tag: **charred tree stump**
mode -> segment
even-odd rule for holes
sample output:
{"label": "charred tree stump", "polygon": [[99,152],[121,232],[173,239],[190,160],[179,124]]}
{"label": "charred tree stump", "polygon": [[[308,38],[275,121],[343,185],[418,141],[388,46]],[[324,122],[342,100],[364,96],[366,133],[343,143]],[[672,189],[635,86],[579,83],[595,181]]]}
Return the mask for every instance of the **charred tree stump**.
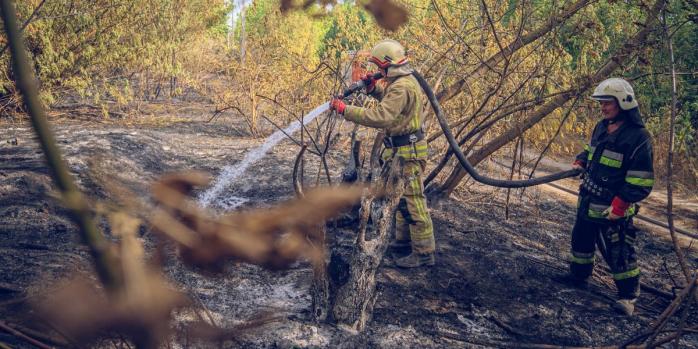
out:
{"label": "charred tree stump", "polygon": [[[349,330],[362,331],[371,318],[376,298],[376,282],[375,275],[387,248],[394,223],[394,215],[400,198],[404,190],[403,161],[397,158],[382,169],[381,173],[376,173],[371,177],[376,179],[371,190],[363,200],[361,204],[359,230],[351,251],[348,256],[344,256],[333,248],[328,265],[324,270],[315,270],[313,293],[314,314],[317,321],[332,321]],[[318,308],[324,304],[328,305],[326,311]]]}

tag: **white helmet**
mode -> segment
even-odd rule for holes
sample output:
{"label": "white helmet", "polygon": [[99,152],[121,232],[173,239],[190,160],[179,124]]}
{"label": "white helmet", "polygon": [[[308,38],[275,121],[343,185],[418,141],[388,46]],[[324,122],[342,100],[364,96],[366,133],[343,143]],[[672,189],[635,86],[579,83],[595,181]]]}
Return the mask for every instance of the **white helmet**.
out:
{"label": "white helmet", "polygon": [[397,41],[389,39],[385,39],[376,44],[371,51],[371,57],[370,61],[381,68],[386,68],[394,66],[401,66],[407,63],[408,59],[404,47]]}
{"label": "white helmet", "polygon": [[629,110],[638,107],[638,106],[632,86],[625,80],[621,78],[609,78],[600,83],[596,88],[591,98],[595,100],[616,100],[622,110]]}

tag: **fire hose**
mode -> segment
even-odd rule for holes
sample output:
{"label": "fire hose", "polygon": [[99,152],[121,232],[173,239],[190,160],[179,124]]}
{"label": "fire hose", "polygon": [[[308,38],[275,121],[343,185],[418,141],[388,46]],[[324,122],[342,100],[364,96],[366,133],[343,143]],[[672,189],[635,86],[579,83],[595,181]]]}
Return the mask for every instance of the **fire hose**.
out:
{"label": "fire hose", "polygon": [[[466,156],[460,148],[451,131],[442,109],[432,89],[423,77],[418,72],[413,71],[412,75],[414,76],[427,96],[436,116],[444,135],[447,140],[452,151],[465,171],[475,180],[484,184],[497,187],[508,188],[515,188],[528,187],[548,183],[566,178],[578,176],[584,171],[580,169],[573,169],[556,173],[550,175],[523,180],[505,180],[492,178],[481,175],[469,162]],[[346,97],[366,86],[361,79],[344,91],[343,97]],[[381,73],[377,73],[373,75],[373,79],[379,79],[383,77]]]}

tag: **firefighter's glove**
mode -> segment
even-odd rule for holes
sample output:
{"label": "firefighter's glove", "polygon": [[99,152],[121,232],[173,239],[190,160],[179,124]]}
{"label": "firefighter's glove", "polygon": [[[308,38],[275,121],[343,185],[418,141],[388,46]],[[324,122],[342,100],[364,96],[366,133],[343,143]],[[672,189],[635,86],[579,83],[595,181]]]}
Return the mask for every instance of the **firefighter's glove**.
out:
{"label": "firefighter's glove", "polygon": [[368,73],[361,77],[361,79],[365,86],[365,90],[367,93],[371,93],[375,88],[377,80],[377,79],[374,78],[373,74],[369,73]]}
{"label": "firefighter's glove", "polygon": [[630,204],[624,201],[616,196],[613,200],[610,207],[605,210],[604,214],[609,220],[614,221],[621,219],[625,217],[626,210],[629,208]]}
{"label": "firefighter's glove", "polygon": [[336,110],[338,114],[339,114],[343,115],[346,107],[346,105],[342,99],[334,97],[330,102],[330,110]]}
{"label": "firefighter's glove", "polygon": [[585,169],[585,163],[580,160],[576,160],[572,165],[573,170],[574,169],[578,169],[583,170]]}

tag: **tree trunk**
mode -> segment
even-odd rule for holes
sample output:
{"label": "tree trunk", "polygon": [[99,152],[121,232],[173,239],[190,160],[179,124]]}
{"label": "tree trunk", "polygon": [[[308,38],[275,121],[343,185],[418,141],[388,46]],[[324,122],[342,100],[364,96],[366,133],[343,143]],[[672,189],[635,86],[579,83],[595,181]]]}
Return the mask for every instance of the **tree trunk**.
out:
{"label": "tree trunk", "polygon": [[[570,92],[558,95],[533,112],[525,119],[516,123],[502,134],[496,137],[468,157],[469,162],[474,166],[503,146],[521,135],[551,113],[575,96],[581,94],[600,81],[609,77],[612,72],[626,62],[633,52],[644,45],[648,35],[653,29],[658,13],[666,1],[660,0],[654,4],[641,29],[633,38],[628,41],[594,74],[590,76],[583,76],[577,80],[576,88]],[[460,166],[453,170],[443,185],[431,191],[433,197],[445,197],[450,195],[467,173]]]}
{"label": "tree trunk", "polygon": [[[373,186],[373,191],[364,198],[361,205],[359,231],[349,256],[343,256],[330,246],[332,253],[327,267],[323,270],[316,270],[313,285],[314,314],[317,321],[330,320],[347,329],[354,331],[363,331],[371,318],[376,298],[376,282],[375,275],[388,245],[394,224],[394,216],[398,202],[404,190],[404,184],[402,172],[403,162],[396,160],[391,163],[390,168],[386,168],[383,174],[374,173],[371,177],[380,179]],[[327,309],[321,309],[324,304]],[[369,218],[373,223],[369,225]]]}

